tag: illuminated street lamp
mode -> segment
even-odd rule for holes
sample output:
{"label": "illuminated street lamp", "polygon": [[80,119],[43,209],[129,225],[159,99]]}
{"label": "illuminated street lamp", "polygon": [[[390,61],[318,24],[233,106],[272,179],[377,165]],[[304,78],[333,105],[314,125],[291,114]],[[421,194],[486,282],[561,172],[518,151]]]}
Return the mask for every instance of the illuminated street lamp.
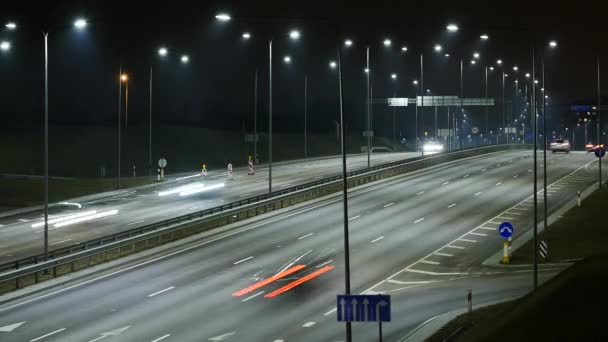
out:
{"label": "illuminated street lamp", "polygon": [[242,34],[242,38],[246,40],[249,40],[251,38],[251,34],[249,32],[245,32]]}
{"label": "illuminated street lamp", "polygon": [[437,52],[441,52],[443,48],[442,47],[442,46],[438,44],[434,46],[434,50]]}
{"label": "illuminated street lamp", "polygon": [[5,52],[9,51],[11,48],[11,43],[7,41],[4,41],[0,42],[0,51]]}
{"label": "illuminated street lamp", "polygon": [[78,19],[74,21],[74,27],[80,30],[86,28],[87,24],[87,22],[86,20],[82,18],[78,18]]}
{"label": "illuminated street lamp", "polygon": [[513,71],[518,71],[519,70],[518,66],[514,66],[513,69]]}
{"label": "illuminated street lamp", "polygon": [[549,46],[552,48],[556,48],[558,44],[557,41],[553,40],[549,42]]}
{"label": "illuminated street lamp", "polygon": [[4,26],[9,30],[15,30],[17,27],[16,23],[14,22],[9,22]]}
{"label": "illuminated street lamp", "polygon": [[483,40],[488,40],[489,38],[490,37],[486,34],[482,34],[481,36],[480,34],[480,39]]}
{"label": "illuminated street lamp", "polygon": [[158,55],[162,57],[163,57],[167,56],[168,52],[168,49],[164,47],[162,47],[158,49]]}
{"label": "illuminated street lamp", "polygon": [[220,13],[214,17],[216,18],[216,19],[222,22],[226,22],[231,20],[231,16],[226,13]]}
{"label": "illuminated street lamp", "polygon": [[407,52],[408,50],[409,49],[405,46],[402,46],[401,49],[402,52]]}
{"label": "illuminated street lamp", "polygon": [[284,63],[288,64],[292,63],[290,62],[292,61],[290,56],[285,56],[283,59]]}
{"label": "illuminated street lamp", "polygon": [[500,59],[498,59],[496,63],[498,64],[496,65],[502,65],[503,61]]}
{"label": "illuminated street lamp", "polygon": [[353,41],[350,39],[346,39],[344,43],[345,46],[347,47],[351,47],[353,45]]}
{"label": "illuminated street lamp", "polygon": [[473,65],[477,64],[476,63],[476,61],[475,60],[471,60],[470,64],[471,63]]}
{"label": "illuminated street lamp", "polygon": [[392,45],[392,41],[390,39],[386,39],[383,41],[383,45],[386,47],[390,47]]}
{"label": "illuminated street lamp", "polygon": [[396,80],[397,78],[397,74],[396,73],[392,73],[391,75],[391,79]]}
{"label": "illuminated street lamp", "polygon": [[334,61],[330,61],[329,63],[329,67],[332,69],[336,69],[337,65],[338,64]]}
{"label": "illuminated street lamp", "polygon": [[297,30],[292,30],[291,32],[290,30],[289,37],[293,40],[297,40],[301,37],[301,33]]}
{"label": "illuminated street lamp", "polygon": [[480,54],[476,52],[473,54],[473,56],[475,59],[479,59],[480,58]]}
{"label": "illuminated street lamp", "polygon": [[186,64],[189,63],[190,60],[188,55],[182,55],[180,59],[180,60],[182,64]]}
{"label": "illuminated street lamp", "polygon": [[450,32],[457,32],[459,29],[457,25],[453,24],[450,24],[446,26],[446,29]]}

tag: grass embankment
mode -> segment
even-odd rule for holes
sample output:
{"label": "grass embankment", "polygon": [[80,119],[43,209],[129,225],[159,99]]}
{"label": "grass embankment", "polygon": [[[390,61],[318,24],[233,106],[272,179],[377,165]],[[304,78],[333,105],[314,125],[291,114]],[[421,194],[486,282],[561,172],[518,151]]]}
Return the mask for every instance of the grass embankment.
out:
{"label": "grass embankment", "polygon": [[[564,217],[549,227],[549,232],[541,234],[540,240],[547,240],[549,245],[550,261],[557,261],[578,258],[585,258],[541,286],[537,291],[517,300],[491,306],[474,311],[472,317],[465,314],[455,319],[428,340],[431,341],[599,341],[608,341],[608,331],[604,328],[608,298],[606,286],[608,282],[608,225],[604,216],[608,199],[608,190],[601,190],[594,193],[583,202],[581,208],[574,208],[565,214]],[[521,263],[529,263],[532,258],[532,245],[529,243],[514,252],[514,258]]]}

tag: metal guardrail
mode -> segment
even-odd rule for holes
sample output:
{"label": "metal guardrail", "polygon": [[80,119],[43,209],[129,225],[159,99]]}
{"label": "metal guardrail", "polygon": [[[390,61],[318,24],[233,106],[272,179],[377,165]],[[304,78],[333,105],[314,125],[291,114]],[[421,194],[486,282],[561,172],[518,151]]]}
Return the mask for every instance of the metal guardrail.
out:
{"label": "metal guardrail", "polygon": [[[181,216],[68,247],[52,251],[50,260],[42,263],[42,255],[24,259],[3,266],[0,272],[0,294],[81,269],[134,253],[220,226],[246,219],[271,211],[287,207],[308,200],[337,192],[342,189],[341,174],[321,180],[311,182],[267,194],[256,196],[221,206]],[[380,165],[367,169],[352,171],[347,174],[349,188],[450,161],[505,150],[529,148],[529,145],[495,145],[430,156],[416,158]]]}

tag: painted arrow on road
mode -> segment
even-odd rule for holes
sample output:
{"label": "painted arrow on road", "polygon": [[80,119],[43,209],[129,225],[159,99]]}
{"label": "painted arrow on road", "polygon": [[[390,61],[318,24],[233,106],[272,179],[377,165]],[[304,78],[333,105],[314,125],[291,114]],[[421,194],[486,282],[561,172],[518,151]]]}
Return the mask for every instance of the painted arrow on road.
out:
{"label": "painted arrow on road", "polygon": [[17,328],[23,324],[25,323],[25,321],[23,322],[17,323],[1,327],[0,328],[0,332],[10,332]]}
{"label": "painted arrow on road", "polygon": [[130,326],[126,326],[121,328],[102,333],[101,334],[100,336],[88,342],[96,342],[111,336],[116,336],[121,334],[125,331],[130,328]]}
{"label": "painted arrow on road", "polygon": [[232,332],[231,332],[214,337],[213,338],[209,338],[209,341],[222,341],[230,337],[235,335],[237,333],[234,331]]}

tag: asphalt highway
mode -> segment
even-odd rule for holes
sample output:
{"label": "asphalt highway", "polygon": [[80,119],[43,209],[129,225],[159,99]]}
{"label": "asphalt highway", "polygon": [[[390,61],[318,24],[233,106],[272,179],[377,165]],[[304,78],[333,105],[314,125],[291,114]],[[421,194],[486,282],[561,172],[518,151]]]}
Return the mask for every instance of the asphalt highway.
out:
{"label": "asphalt highway", "polygon": [[[0,340],[5,341],[206,341],[344,341],[344,324],[336,322],[336,295],[344,292],[344,266],[342,202],[340,196],[334,196],[235,224],[233,229],[219,235],[176,246],[156,258],[134,263],[127,269],[121,269],[44,294],[37,294],[0,307]],[[481,262],[501,248],[502,242],[496,231],[497,222],[510,220],[516,228],[516,236],[528,230],[531,221],[532,165],[530,151],[513,151],[449,163],[390,180],[354,189],[349,193],[349,210],[352,293],[386,293],[392,295],[392,322],[384,324],[385,341],[396,341],[425,321],[445,312],[466,307],[466,288],[473,288],[475,304],[522,296],[532,285],[530,270],[495,269],[481,266]],[[549,156],[548,184],[551,184],[548,208],[551,213],[593,182],[597,173],[595,158],[583,153]],[[354,341],[377,341],[377,325],[372,323],[353,324]],[[541,272],[541,281],[560,270],[548,269]]]}
{"label": "asphalt highway", "polygon": [[[53,206],[50,212],[50,222],[56,222],[49,225],[49,246],[51,250],[98,238],[163,220],[248,198],[268,192],[268,169],[265,165],[255,169],[255,175],[248,175],[247,168],[234,169],[233,177],[228,177],[225,170],[211,170],[203,181],[200,172],[170,176],[171,183],[150,187],[135,188],[106,198],[101,193],[98,199],[92,199],[85,202],[65,201],[63,205]],[[0,264],[43,253],[43,218],[41,210],[0,219]],[[341,158],[301,160],[287,163],[283,162],[273,166],[273,190],[279,190],[341,173]],[[372,155],[371,163],[375,165],[416,157],[419,153],[387,153]],[[347,164],[349,171],[367,167],[367,155],[357,155],[348,157]],[[193,189],[203,184],[212,190],[181,196],[180,192],[168,193],[172,191]],[[223,184],[222,188],[212,189]]]}

